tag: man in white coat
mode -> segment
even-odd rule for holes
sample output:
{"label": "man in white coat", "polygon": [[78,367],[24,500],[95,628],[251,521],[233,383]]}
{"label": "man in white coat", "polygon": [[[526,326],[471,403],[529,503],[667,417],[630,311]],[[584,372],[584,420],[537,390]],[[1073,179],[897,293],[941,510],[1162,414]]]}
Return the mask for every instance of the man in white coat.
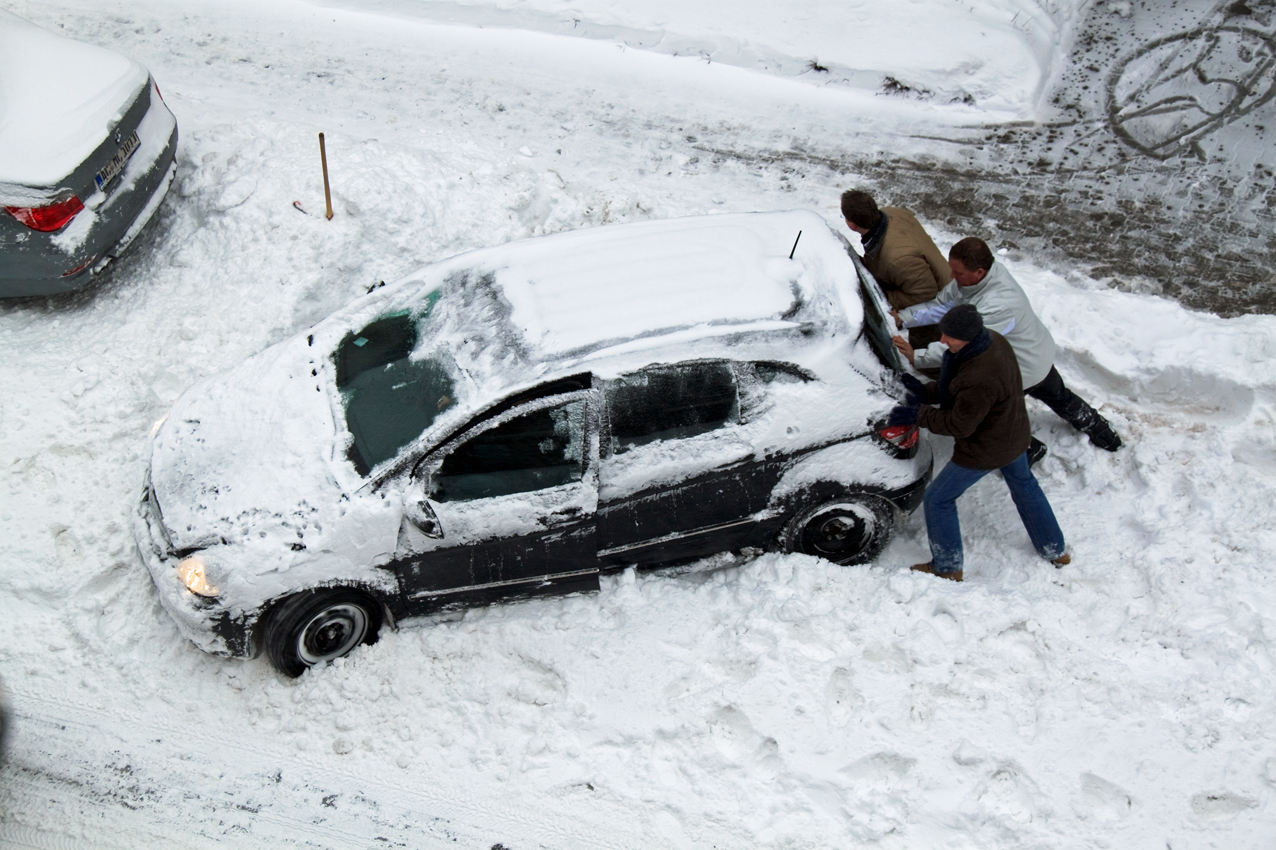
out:
{"label": "man in white coat", "polygon": [[[998,332],[1010,343],[1018,361],[1026,394],[1040,400],[1089,438],[1091,444],[1108,451],[1115,451],[1123,444],[1108,422],[1092,407],[1067,388],[1054,366],[1055,344],[1051,334],[1036,315],[1024,291],[1003,264],[996,261],[986,243],[977,237],[967,237],[954,245],[949,252],[949,264],[954,277],[933,299],[892,313],[904,327],[936,324],[953,306],[969,303],[977,308],[987,327]],[[917,369],[938,368],[946,348],[938,343],[915,351],[903,337],[896,336],[893,343]],[[1045,455],[1045,446],[1034,437],[1029,452],[1030,461],[1035,462]]]}

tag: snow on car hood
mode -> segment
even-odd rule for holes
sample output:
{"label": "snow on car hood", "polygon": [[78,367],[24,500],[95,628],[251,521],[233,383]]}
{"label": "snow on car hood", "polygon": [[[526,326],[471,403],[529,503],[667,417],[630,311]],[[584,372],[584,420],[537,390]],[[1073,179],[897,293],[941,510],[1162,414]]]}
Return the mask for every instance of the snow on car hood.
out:
{"label": "snow on car hood", "polygon": [[273,526],[293,529],[300,538],[306,529],[323,526],[323,507],[337,504],[342,489],[327,466],[337,437],[331,407],[320,377],[313,376],[313,351],[303,337],[290,339],[252,357],[238,367],[198,383],[181,396],[156,432],[152,448],[151,483],[175,549],[200,548],[220,538],[232,543]]}
{"label": "snow on car hood", "polygon": [[8,12],[0,9],[0,193],[21,186],[54,188],[97,148],[148,79],[148,72],[141,64],[115,52],[57,35]]}

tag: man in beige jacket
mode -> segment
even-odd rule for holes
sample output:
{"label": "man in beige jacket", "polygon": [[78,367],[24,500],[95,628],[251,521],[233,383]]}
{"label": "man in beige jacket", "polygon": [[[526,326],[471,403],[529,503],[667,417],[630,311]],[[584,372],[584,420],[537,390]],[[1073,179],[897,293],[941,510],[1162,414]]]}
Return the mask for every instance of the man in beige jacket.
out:
{"label": "man in beige jacket", "polygon": [[[848,227],[861,237],[865,265],[880,284],[893,310],[899,311],[933,299],[952,279],[949,263],[912,213],[906,209],[895,207],[879,208],[870,194],[859,190],[847,190],[841,196],[841,209]],[[938,325],[927,325],[909,329],[909,342],[915,348],[923,348],[939,340]]]}

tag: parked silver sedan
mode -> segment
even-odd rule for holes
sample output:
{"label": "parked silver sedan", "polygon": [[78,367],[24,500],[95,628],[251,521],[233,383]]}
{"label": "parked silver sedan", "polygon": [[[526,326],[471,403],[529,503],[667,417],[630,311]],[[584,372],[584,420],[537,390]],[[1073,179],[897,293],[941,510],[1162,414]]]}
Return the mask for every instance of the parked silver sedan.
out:
{"label": "parked silver sedan", "polygon": [[148,72],[140,63],[109,50],[58,35],[0,9],[0,297],[48,295],[77,289],[124,251],[159,208],[174,175],[178,127]]}

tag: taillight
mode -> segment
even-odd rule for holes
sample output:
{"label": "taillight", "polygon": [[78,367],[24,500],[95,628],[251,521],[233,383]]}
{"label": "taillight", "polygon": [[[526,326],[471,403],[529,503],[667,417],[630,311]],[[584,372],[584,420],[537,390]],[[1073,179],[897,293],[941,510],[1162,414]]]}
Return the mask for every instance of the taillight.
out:
{"label": "taillight", "polygon": [[914,448],[917,444],[919,437],[919,428],[915,425],[884,426],[877,431],[878,435],[891,445],[899,449],[905,450]]}
{"label": "taillight", "polygon": [[161,101],[163,101],[163,97],[161,92],[158,87],[158,85],[153,79],[152,83],[155,89],[157,95],[160,97]]}
{"label": "taillight", "polygon": [[7,212],[29,228],[41,232],[51,232],[61,229],[77,214],[84,209],[84,205],[76,195],[68,190],[64,190],[49,205],[34,207],[26,207],[4,206]]}

